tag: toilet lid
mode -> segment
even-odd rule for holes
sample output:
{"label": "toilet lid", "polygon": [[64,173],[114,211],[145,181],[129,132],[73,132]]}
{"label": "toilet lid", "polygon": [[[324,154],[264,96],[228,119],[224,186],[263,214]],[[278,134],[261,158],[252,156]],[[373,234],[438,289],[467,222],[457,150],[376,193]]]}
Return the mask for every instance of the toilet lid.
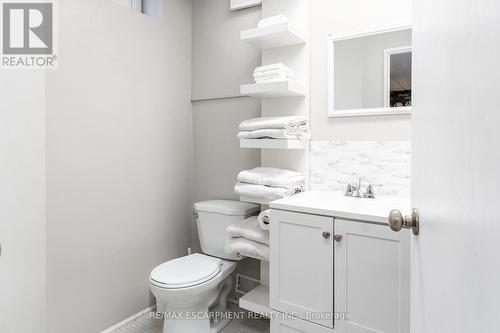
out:
{"label": "toilet lid", "polygon": [[191,255],[172,260],[158,266],[152,271],[150,277],[153,283],[162,287],[171,289],[188,287],[200,284],[208,281],[215,277],[221,271],[222,261],[221,259],[199,254]]}

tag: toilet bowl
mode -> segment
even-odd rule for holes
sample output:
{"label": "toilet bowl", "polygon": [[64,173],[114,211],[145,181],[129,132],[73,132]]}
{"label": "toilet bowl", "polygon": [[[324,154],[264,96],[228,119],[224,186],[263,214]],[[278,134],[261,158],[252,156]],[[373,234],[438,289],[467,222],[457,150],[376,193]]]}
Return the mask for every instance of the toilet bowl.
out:
{"label": "toilet bowl", "polygon": [[204,254],[194,254],[169,261],[156,267],[150,274],[150,289],[157,301],[157,311],[164,318],[163,333],[216,333],[223,329],[230,321],[230,316],[224,315],[227,311],[226,299],[233,286],[232,274],[241,258],[225,253],[224,248],[228,237],[225,231],[228,226],[258,212],[260,207],[253,204],[224,200],[215,200],[198,203],[194,205],[201,248]]}
{"label": "toilet bowl", "polygon": [[227,317],[222,315],[226,312],[226,298],[232,287],[233,283],[231,274],[236,266],[236,262],[221,259],[201,254],[195,254],[173,260],[159,266],[152,271],[150,278],[150,288],[157,301],[157,311],[165,318],[163,332],[183,332],[187,333],[218,332],[224,328],[230,321]]}

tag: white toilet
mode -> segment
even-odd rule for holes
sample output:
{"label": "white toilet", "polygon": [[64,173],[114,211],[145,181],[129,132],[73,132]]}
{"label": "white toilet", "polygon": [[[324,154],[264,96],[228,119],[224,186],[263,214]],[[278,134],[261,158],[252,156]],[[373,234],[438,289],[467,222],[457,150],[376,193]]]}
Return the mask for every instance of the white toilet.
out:
{"label": "white toilet", "polygon": [[236,266],[236,261],[243,258],[226,254],[224,248],[228,237],[226,231],[227,226],[259,212],[260,206],[236,201],[220,200],[213,200],[194,204],[194,208],[201,248],[204,254],[194,254],[169,261],[158,266],[150,274],[150,288],[157,301],[157,311],[165,315],[163,333],[215,333],[223,329],[231,321],[226,317],[221,318],[218,314],[226,312],[226,298],[232,287],[232,279],[231,275]]}

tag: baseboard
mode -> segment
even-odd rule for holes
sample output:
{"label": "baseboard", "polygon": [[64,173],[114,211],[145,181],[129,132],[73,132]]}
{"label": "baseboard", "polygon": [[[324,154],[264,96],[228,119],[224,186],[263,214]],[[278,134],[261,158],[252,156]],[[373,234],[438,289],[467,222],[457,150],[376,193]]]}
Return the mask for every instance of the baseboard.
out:
{"label": "baseboard", "polygon": [[137,319],[143,315],[152,311],[156,309],[156,308],[155,304],[139,312],[120,322],[116,324],[101,332],[99,333],[110,333],[119,328],[127,324],[128,323]]}

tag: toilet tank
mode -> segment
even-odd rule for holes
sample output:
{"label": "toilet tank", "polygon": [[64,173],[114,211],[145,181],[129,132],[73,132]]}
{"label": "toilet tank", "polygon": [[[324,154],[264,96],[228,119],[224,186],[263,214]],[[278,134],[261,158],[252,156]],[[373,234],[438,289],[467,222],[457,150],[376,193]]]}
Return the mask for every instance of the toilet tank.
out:
{"label": "toilet tank", "polygon": [[206,254],[224,259],[235,260],[240,260],[242,258],[225,253],[225,244],[229,238],[226,232],[226,228],[233,223],[238,222],[252,215],[257,215],[260,211],[260,206],[254,204],[228,200],[211,200],[194,204],[195,215],[196,219],[199,238],[202,251]]}

